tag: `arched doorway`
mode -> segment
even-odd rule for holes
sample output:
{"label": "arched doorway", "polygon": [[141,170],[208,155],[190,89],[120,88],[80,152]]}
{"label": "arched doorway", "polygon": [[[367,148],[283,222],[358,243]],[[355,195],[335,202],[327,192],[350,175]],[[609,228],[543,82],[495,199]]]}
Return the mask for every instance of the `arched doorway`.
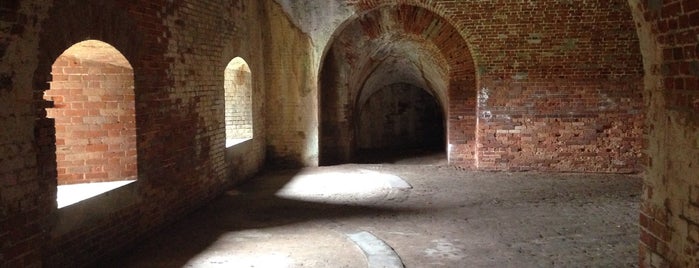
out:
{"label": "arched doorway", "polygon": [[[443,130],[446,134],[446,140],[442,143],[450,162],[457,165],[475,167],[476,119],[476,71],[466,42],[451,24],[438,15],[421,7],[406,5],[386,5],[361,14],[345,23],[334,34],[323,57],[319,78],[320,120],[320,165],[330,165],[354,161],[366,144],[363,136],[363,112],[368,99],[380,91],[379,95],[394,91],[382,91],[386,87],[393,85],[413,85],[432,96],[427,103],[437,103],[442,112]],[[390,135],[396,132],[388,131],[381,134]],[[417,20],[431,23],[416,24]],[[399,135],[392,138],[396,140],[402,139]],[[398,99],[407,96],[393,96]]]}
{"label": "arched doorway", "polygon": [[[44,98],[53,103],[53,107],[47,110],[47,117],[55,119],[57,176],[59,208],[123,185],[137,179],[136,120],[133,68],[125,57],[113,46],[98,40],[88,40],[73,45],[57,58],[52,66],[52,79],[49,90],[45,91]],[[64,189],[71,189],[69,194]]]}
{"label": "arched doorway", "polygon": [[226,138],[226,148],[253,138],[252,94],[252,80],[250,68],[244,59],[237,57],[230,61],[226,68],[224,77],[225,81],[224,85],[225,99],[225,116]]}

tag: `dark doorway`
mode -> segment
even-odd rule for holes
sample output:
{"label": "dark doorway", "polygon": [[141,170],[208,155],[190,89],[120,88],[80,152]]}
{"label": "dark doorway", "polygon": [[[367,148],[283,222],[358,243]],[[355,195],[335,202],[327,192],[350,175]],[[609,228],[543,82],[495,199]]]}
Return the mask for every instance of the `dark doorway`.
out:
{"label": "dark doorway", "polygon": [[398,83],[387,86],[371,95],[364,104],[360,106],[359,117],[356,125],[357,149],[355,157],[356,162],[363,163],[376,163],[395,162],[405,158],[438,154],[445,156],[445,123],[443,110],[436,98],[423,89],[410,84]]}

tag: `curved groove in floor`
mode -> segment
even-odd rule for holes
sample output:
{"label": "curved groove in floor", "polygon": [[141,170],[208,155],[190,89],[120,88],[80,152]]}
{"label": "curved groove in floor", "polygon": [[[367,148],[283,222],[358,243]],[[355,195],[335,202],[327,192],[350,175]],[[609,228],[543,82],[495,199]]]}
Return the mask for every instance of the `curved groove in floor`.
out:
{"label": "curved groove in floor", "polygon": [[363,251],[367,259],[368,268],[377,268],[381,267],[388,268],[404,268],[404,265],[398,254],[387,244],[381,239],[366,231],[346,235]]}

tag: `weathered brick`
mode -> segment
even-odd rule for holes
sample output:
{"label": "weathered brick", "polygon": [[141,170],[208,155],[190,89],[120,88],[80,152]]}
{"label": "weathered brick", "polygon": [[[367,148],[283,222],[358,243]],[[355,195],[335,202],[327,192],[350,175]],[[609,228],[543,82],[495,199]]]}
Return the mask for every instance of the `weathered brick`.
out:
{"label": "weathered brick", "polygon": [[[258,170],[264,157],[264,129],[259,130],[260,137],[244,148],[225,148],[223,109],[224,67],[221,58],[243,57],[253,65],[253,112],[256,116],[255,125],[262,126],[263,73],[262,38],[259,30],[263,6],[256,2],[235,5],[198,1],[172,3],[146,2],[29,0],[12,2],[19,6],[1,13],[32,19],[5,21],[6,16],[0,16],[0,23],[16,27],[0,28],[0,50],[3,63],[0,67],[0,78],[12,76],[11,89],[0,88],[0,121],[4,127],[0,130],[0,149],[9,143],[33,148],[25,152],[0,153],[0,176],[3,182],[0,188],[2,218],[20,219],[1,231],[0,266],[36,267],[41,263],[57,266],[81,266],[121,249],[148,231],[187,213],[222,191],[232,182],[249,176]],[[55,207],[56,184],[60,181],[98,181],[135,176],[141,178],[141,194],[149,197],[119,210],[105,213],[110,217],[83,222],[73,222],[70,231],[56,234],[54,216],[63,214]],[[59,56],[71,46],[82,41],[87,37],[97,39],[116,47],[120,53],[96,55],[90,61],[81,61],[82,53],[75,57]],[[130,89],[131,95],[104,95],[116,87]],[[18,160],[17,168],[4,162],[8,155],[26,155]],[[183,18],[197,28],[182,28],[174,22]],[[43,100],[44,95],[56,103],[48,113],[43,108],[52,106]],[[139,110],[139,116],[126,116],[120,113]],[[155,185],[170,185],[180,189],[164,190]],[[85,121],[96,123],[87,129],[79,127]],[[138,120],[139,132],[125,124],[136,125]],[[65,151],[72,151],[75,155],[67,157]],[[137,167],[136,160],[147,165]],[[18,254],[6,255],[11,249]],[[201,38],[190,38],[198,33]]]}
{"label": "weathered brick", "polygon": [[[0,175],[3,179],[0,195],[4,197],[1,211],[13,218],[37,218],[45,227],[18,220],[13,234],[41,233],[52,228],[45,215],[56,215],[53,202],[58,176],[95,177],[104,146],[87,143],[87,139],[124,137],[117,121],[138,124],[138,133],[125,140],[138,146],[138,151],[107,143],[108,152],[120,151],[132,158],[124,169],[138,172],[143,200],[89,226],[76,226],[74,231],[58,237],[33,236],[10,240],[1,252],[27,241],[26,252],[11,260],[1,253],[0,264],[39,265],[28,256],[46,256],[44,262],[62,266],[85,264],[133,241],[144,233],[195,208],[230,182],[256,172],[266,155],[272,164],[315,165],[323,154],[351,155],[358,86],[332,102],[326,101],[335,94],[322,85],[343,83],[321,71],[320,65],[328,63],[322,55],[328,38],[332,47],[341,35],[340,24],[345,19],[360,19],[361,38],[384,36],[388,24],[400,44],[414,42],[402,52],[432,59],[437,73],[429,84],[442,84],[444,89],[432,88],[446,111],[450,159],[454,165],[481,169],[604,172],[639,172],[647,162],[647,206],[641,219],[644,230],[641,258],[643,265],[691,266],[692,242],[682,249],[675,243],[658,243],[657,238],[684,241],[695,235],[679,233],[677,223],[692,223],[693,213],[681,219],[679,212],[670,211],[663,202],[668,198],[696,204],[695,190],[699,164],[676,160],[696,157],[696,128],[699,105],[696,64],[699,48],[696,37],[699,5],[695,0],[659,1],[582,1],[574,6],[555,1],[346,0],[342,3],[352,14],[313,17],[323,27],[305,28],[304,12],[288,14],[276,1],[72,1],[28,0],[3,1],[0,32],[0,52],[0,123],[0,148],[13,143],[29,150],[1,153]],[[133,95],[89,96],[113,86],[124,86],[124,66],[103,66],[85,70],[84,63],[74,59],[57,59],[64,50],[89,36],[115,46],[133,67]],[[226,112],[225,65],[237,56],[248,61],[251,75],[251,113]],[[255,135],[250,146],[226,148],[226,124],[255,125]],[[67,146],[89,152],[91,166],[85,174],[68,174],[65,165],[80,165],[80,160],[59,154]],[[337,73],[372,70],[361,63],[360,49],[335,57],[352,67]],[[69,128],[86,120],[106,123],[104,131]],[[50,79],[55,105],[47,120],[44,96]],[[118,176],[117,163],[107,161],[108,176]],[[137,116],[114,116],[114,110],[137,110]],[[59,135],[79,130],[84,141]],[[679,188],[690,186],[689,195],[676,196]],[[46,197],[40,203],[28,201],[39,196]],[[18,178],[42,187],[23,185]],[[650,67],[644,79],[643,62]],[[383,23],[388,16],[398,24]],[[116,62],[116,58],[106,57],[101,60]],[[234,106],[248,103],[227,101]],[[348,83],[365,83],[347,78]],[[51,79],[51,64],[56,69]]]}
{"label": "weathered brick", "polygon": [[[670,237],[666,248],[651,248],[641,252],[641,257],[646,260],[653,259],[659,262],[654,264],[676,267],[692,267],[698,265],[694,249],[698,243],[693,237],[697,218],[696,189],[699,185],[695,175],[698,167],[694,160],[697,153],[697,113],[696,96],[699,91],[693,78],[692,63],[698,59],[694,47],[698,45],[699,39],[694,34],[698,28],[697,1],[686,1],[655,1],[653,6],[649,6],[643,1],[633,1],[638,5],[632,5],[633,16],[639,21],[640,32],[639,39],[643,47],[649,45],[658,51],[645,51],[649,66],[662,66],[658,71],[647,74],[646,87],[657,87],[650,90],[648,113],[648,121],[653,127],[646,130],[648,142],[647,153],[654,160],[648,168],[646,178],[646,188],[653,190],[652,195],[645,195],[644,213],[648,216],[650,222],[655,221],[667,224],[669,231],[662,228],[654,228],[653,232],[656,237]],[[651,55],[662,50],[663,57],[657,59]],[[663,10],[663,17],[656,16],[657,10]],[[653,46],[657,41],[658,47]]]}

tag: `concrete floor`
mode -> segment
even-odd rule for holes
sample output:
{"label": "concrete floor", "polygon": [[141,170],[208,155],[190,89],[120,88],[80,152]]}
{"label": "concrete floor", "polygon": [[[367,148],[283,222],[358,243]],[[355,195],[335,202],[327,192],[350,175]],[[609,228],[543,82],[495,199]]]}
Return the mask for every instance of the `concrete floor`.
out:
{"label": "concrete floor", "polygon": [[[505,173],[465,172],[445,165],[445,160],[436,155],[379,164],[346,165],[289,171],[268,172],[217,199],[188,218],[167,228],[125,255],[100,263],[99,267],[366,267],[368,259],[347,235],[365,231],[381,239],[394,250],[406,267],[635,267],[637,262],[638,232],[636,224],[642,182],[637,176],[592,174]],[[406,190],[400,178],[412,186]]]}

